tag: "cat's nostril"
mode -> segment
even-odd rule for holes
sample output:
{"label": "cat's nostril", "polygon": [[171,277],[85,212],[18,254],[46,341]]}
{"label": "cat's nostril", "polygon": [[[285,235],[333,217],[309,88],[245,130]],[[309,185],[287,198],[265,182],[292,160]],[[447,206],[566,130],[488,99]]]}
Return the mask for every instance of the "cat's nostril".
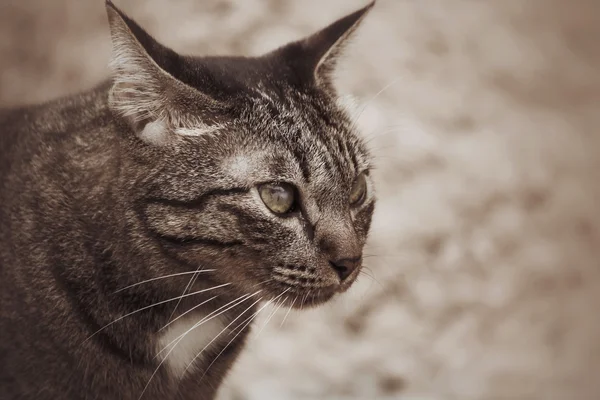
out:
{"label": "cat's nostril", "polygon": [[352,272],[360,266],[361,260],[360,258],[346,258],[348,259],[343,259],[332,261],[328,261],[332,267],[336,272],[342,281],[348,278],[352,273]]}

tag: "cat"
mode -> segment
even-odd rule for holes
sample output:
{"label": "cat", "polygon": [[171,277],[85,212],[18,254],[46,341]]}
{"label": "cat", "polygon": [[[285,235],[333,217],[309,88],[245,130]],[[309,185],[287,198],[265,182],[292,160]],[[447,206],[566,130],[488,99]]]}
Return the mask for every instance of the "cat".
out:
{"label": "cat", "polygon": [[108,0],[106,4],[113,47],[111,79],[84,93],[45,104],[0,111],[0,395],[3,400],[32,399],[213,399],[227,372],[243,348],[254,318],[268,300],[294,309],[320,305],[350,287],[361,271],[363,249],[376,203],[372,175],[372,159],[351,118],[339,102],[332,80],[338,55],[374,3],[343,18],[312,35],[257,57],[195,57],[179,55],[158,42]]}

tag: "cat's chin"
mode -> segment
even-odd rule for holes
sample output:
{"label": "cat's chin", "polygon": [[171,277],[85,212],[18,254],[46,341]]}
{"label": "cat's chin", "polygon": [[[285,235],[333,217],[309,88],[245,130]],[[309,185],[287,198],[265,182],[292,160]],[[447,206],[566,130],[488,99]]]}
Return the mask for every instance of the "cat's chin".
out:
{"label": "cat's chin", "polygon": [[292,307],[298,309],[303,309],[315,307],[319,306],[327,302],[333,298],[339,292],[335,291],[333,291],[326,293],[315,293],[317,294],[307,296],[301,304],[297,304]]}
{"label": "cat's chin", "polygon": [[334,297],[347,291],[354,283],[360,271],[356,270],[348,279],[343,282],[321,287],[313,287],[309,289],[303,290],[301,288],[290,285],[283,285],[276,288],[270,287],[267,292],[272,293],[271,299],[275,304],[279,303],[285,307],[297,309],[303,309],[316,307],[328,302]]}
{"label": "cat's chin", "polygon": [[[351,287],[354,280],[350,282],[346,282],[342,284],[327,287],[319,289],[314,289],[309,291],[290,294],[283,300],[283,305],[295,309],[305,309],[319,306],[329,301],[337,295],[343,293]],[[276,302],[281,299],[277,299]]]}

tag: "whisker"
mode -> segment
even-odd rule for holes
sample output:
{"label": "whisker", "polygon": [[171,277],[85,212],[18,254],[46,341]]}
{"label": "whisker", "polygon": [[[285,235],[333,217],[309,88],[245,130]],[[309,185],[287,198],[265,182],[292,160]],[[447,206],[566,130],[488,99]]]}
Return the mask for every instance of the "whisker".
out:
{"label": "whisker", "polygon": [[184,333],[178,336],[166,345],[155,355],[155,359],[159,355],[174,343],[177,344],[187,333],[205,323],[217,317],[233,308],[242,303],[246,300],[253,295],[245,294],[236,299],[218,308],[202,318]]}
{"label": "whisker", "polygon": [[354,119],[352,126],[355,127],[358,122],[358,121],[364,112],[373,101],[383,93],[394,85],[398,82],[399,82],[401,78],[397,77],[385,86],[378,92],[364,103],[360,110],[358,114]]}
{"label": "whisker", "polygon": [[373,280],[383,287],[383,285],[377,279],[374,272],[369,267],[365,266],[364,265],[359,273],[362,273],[368,276]]}
{"label": "whisker", "polygon": [[[188,291],[193,285],[196,281],[198,276],[199,276],[198,272],[202,266],[198,266],[198,267],[195,274],[193,274],[183,292],[182,295],[185,295]],[[175,313],[182,300],[181,298],[180,298],[174,308],[169,317],[167,321],[170,321]]]}
{"label": "whisker", "polygon": [[398,124],[394,125],[391,125],[384,128],[384,129],[380,128],[374,129],[368,133],[362,134],[366,144],[369,145],[375,140],[379,138],[382,138],[392,133],[401,132],[407,130],[406,126],[402,124]]}
{"label": "whisker", "polygon": [[302,310],[304,306],[304,304],[309,294],[308,292],[304,294],[301,299],[300,308]]}
{"label": "whisker", "polygon": [[374,279],[372,275],[368,273],[364,270],[360,270],[362,271],[359,271],[359,276],[364,276],[368,277],[371,281],[374,281]]}
{"label": "whisker", "polygon": [[231,329],[230,334],[234,333],[237,330],[243,325],[245,326],[240,330],[246,329],[245,328],[247,325],[248,324],[244,325],[244,323],[251,319],[252,319],[258,315],[261,311],[269,305],[271,304],[270,301],[267,301],[253,316],[249,317],[237,326],[232,330]]}
{"label": "whisker", "polygon": [[234,332],[239,326],[244,325],[235,335],[224,347],[217,355],[209,365],[208,365],[203,374],[199,379],[199,382],[205,376],[210,368],[217,360],[220,356],[231,344],[244,330],[250,323],[252,323],[265,306],[270,303],[267,303],[252,315],[245,320],[232,331],[230,331],[230,334]]}
{"label": "whisker", "polygon": [[149,279],[124,287],[119,289],[112,293],[117,293],[128,289],[134,287],[150,282],[162,279],[164,279],[172,277],[185,275],[194,274],[205,272],[210,272],[217,271],[214,269],[205,269],[207,270],[193,271],[189,271],[162,276]]}
{"label": "whisker", "polygon": [[[167,353],[156,368],[149,379],[138,399],[141,399],[146,390],[150,384],[151,381],[168,357],[173,351],[175,348],[183,339],[187,334],[205,322],[209,320],[205,318],[200,322],[195,324],[185,332],[177,338],[170,343],[165,346],[155,357],[167,348],[173,343],[176,342]],[[259,291],[251,295],[244,295],[242,302],[260,292]],[[225,310],[220,313],[216,315],[214,315],[211,319],[221,314],[228,310]],[[241,303],[241,302],[231,306],[234,307]],[[232,302],[236,302],[239,298],[235,300]],[[188,366],[184,372],[187,371]]]}
{"label": "whisker", "polygon": [[261,328],[261,330],[257,333],[256,337],[258,337],[263,330],[279,308],[280,301],[277,301],[273,306],[273,308],[270,313],[265,320],[265,322]]}
{"label": "whisker", "polygon": [[[196,309],[201,306],[205,304],[209,301],[219,296],[215,296],[211,298],[197,305],[196,305],[183,313],[173,320],[168,322],[168,323],[159,329],[158,332],[162,331],[163,330],[171,324],[182,317]],[[272,280],[273,279],[270,279],[263,281],[251,286],[252,288],[257,286],[268,282]]]}
{"label": "whisker", "polygon": [[180,299],[182,297],[187,297],[228,286],[231,284],[229,283],[224,284],[201,290],[181,296],[177,296],[177,297],[155,303],[151,305],[143,307],[135,311],[126,314],[118,318],[106,325],[101,328],[95,332],[83,341],[82,344],[86,342],[94,336],[103,330],[117,322],[127,317],[142,311],[149,309],[153,307],[173,301]]}
{"label": "whisker", "polygon": [[201,306],[218,297],[218,295],[210,298],[196,305],[183,313],[177,317],[175,319],[171,320],[157,331],[158,332],[162,331],[163,330],[179,319]]}
{"label": "whisker", "polygon": [[285,303],[286,298],[284,298],[277,304],[275,309],[273,313],[269,316],[265,325],[266,326],[270,321],[275,314],[277,314],[277,313]]}
{"label": "whisker", "polygon": [[[278,306],[276,305],[273,311],[269,316],[266,321],[263,325],[261,329],[256,336],[257,337],[259,336],[273,316],[279,308],[281,305]],[[287,289],[271,301],[273,301],[274,302],[282,296],[288,291],[291,289],[289,288],[287,288]],[[276,303],[279,304],[279,303],[280,302]],[[280,303],[283,304],[283,302]]]}
{"label": "whisker", "polygon": [[365,137],[365,143],[371,150],[375,152],[378,157],[381,152],[388,151],[393,148],[388,145],[390,144],[384,143],[377,143],[381,146],[375,146],[377,140],[381,140],[393,134],[403,132],[407,130],[404,128],[395,128],[397,129],[392,129],[380,131],[376,131],[369,135]]}
{"label": "whisker", "polygon": [[[258,303],[263,298],[260,298],[243,311],[225,327],[206,345],[204,347],[192,360],[187,366],[184,372],[192,365],[195,361],[213,342],[219,338],[221,334],[227,330],[230,326],[244,314]],[[254,293],[257,294],[258,292]],[[250,296],[251,297],[254,295]]]}
{"label": "whisker", "polygon": [[284,324],[284,323],[293,307],[298,297],[298,295],[297,294],[292,302],[292,303],[289,307],[287,312],[284,317],[280,326],[280,329]]}

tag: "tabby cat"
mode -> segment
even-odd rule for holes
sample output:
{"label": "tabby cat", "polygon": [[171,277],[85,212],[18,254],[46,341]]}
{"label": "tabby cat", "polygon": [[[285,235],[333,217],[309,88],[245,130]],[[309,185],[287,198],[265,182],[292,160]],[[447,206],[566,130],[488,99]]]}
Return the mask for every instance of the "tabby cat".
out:
{"label": "tabby cat", "polygon": [[373,4],[349,15],[305,39],[294,42],[259,57],[196,57],[180,55],[159,43],[109,1],[107,7],[113,46],[112,79],[86,93],[36,106],[0,111],[0,398],[4,400],[29,399],[211,399],[242,348],[256,315],[268,300],[294,309],[321,304],[350,287],[357,277],[375,203],[369,154],[344,108],[340,106],[331,81],[337,55]]}

